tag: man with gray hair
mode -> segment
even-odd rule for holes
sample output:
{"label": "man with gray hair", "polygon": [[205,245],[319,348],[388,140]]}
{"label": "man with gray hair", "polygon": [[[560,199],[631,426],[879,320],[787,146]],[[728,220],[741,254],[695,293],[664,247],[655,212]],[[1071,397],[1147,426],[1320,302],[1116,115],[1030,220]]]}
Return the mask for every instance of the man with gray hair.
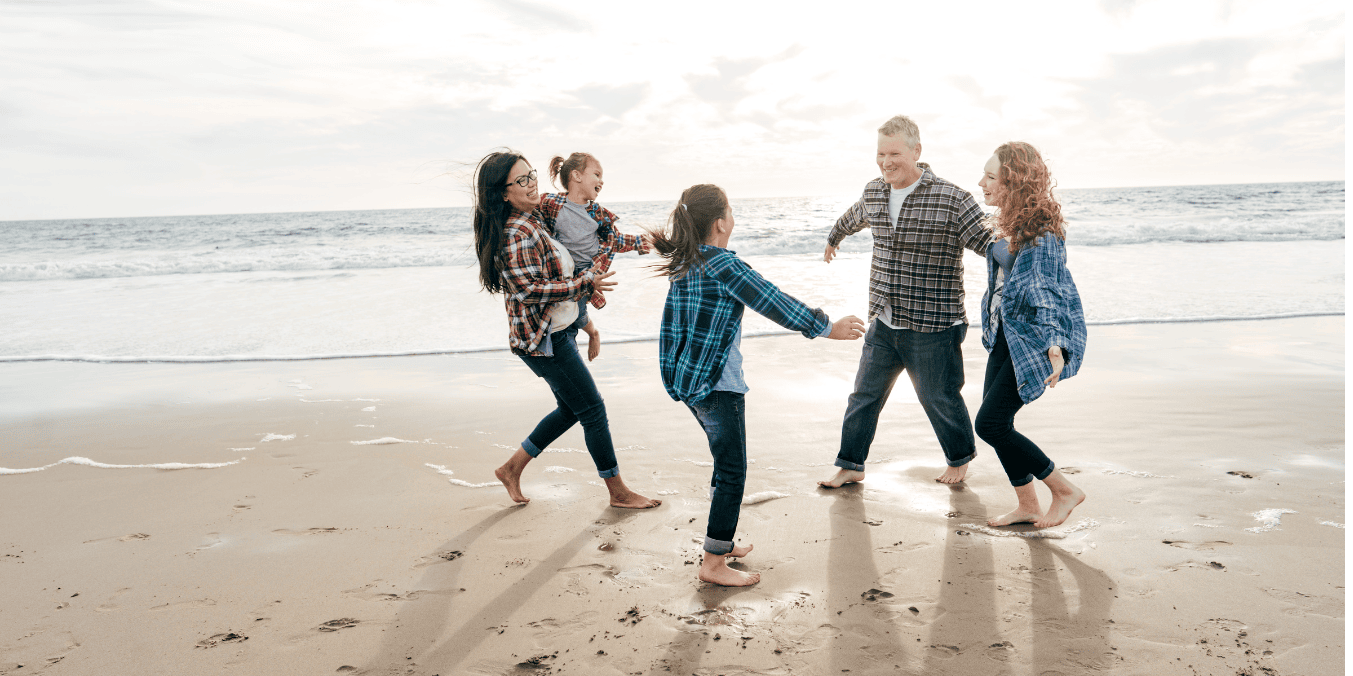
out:
{"label": "man with gray hair", "polygon": [[966,335],[962,259],[964,247],[985,256],[992,237],[982,224],[984,213],[971,194],[934,175],[928,164],[917,162],[922,150],[917,126],[909,117],[898,115],[878,129],[876,161],[883,175],[866,184],[862,197],[839,218],[830,232],[823,259],[830,264],[844,238],[869,226],[874,240],[869,286],[870,324],[843,424],[835,476],[818,484],[831,488],[863,480],[867,458],[881,412],[899,375],[906,370],[945,454],[947,469],[935,480],[951,484],[963,481],[976,451],[972,423],[960,392],[964,379],[961,345]]}

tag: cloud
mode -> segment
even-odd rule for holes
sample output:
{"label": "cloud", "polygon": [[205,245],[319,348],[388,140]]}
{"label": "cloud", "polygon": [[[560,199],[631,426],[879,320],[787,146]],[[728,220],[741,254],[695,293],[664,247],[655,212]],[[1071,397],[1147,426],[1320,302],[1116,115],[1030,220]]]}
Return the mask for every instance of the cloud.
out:
{"label": "cloud", "polygon": [[651,87],[645,82],[617,86],[591,85],[576,89],[571,92],[580,102],[613,118],[620,118],[627,112],[639,105],[648,94]]}
{"label": "cloud", "polygon": [[804,46],[795,45],[774,56],[735,59],[719,58],[712,64],[716,74],[694,74],[686,76],[686,80],[692,92],[703,102],[713,106],[721,112],[727,114],[752,93],[750,82],[751,76],[767,65],[786,61],[795,57],[804,51]]}

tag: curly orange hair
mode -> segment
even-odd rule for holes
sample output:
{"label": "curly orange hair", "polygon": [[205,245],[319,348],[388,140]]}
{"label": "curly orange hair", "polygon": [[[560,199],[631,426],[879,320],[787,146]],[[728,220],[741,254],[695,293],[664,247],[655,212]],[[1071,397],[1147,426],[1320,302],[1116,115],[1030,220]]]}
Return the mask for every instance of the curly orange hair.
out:
{"label": "curly orange hair", "polygon": [[993,229],[998,237],[1010,238],[1010,251],[1014,253],[1044,233],[1051,232],[1060,239],[1065,240],[1064,221],[1059,204],[1052,193],[1055,183],[1040,153],[1030,144],[1018,141],[1005,143],[996,149],[995,154],[1000,164],[997,180],[1000,188],[995,199],[999,212]]}

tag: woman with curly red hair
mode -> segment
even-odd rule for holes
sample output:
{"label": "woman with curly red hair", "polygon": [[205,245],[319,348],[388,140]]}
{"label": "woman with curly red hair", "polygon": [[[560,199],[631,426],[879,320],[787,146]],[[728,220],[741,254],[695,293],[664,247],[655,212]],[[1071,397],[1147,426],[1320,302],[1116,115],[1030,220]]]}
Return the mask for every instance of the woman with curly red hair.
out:
{"label": "woman with curly red hair", "polygon": [[[1074,376],[1083,360],[1087,336],[1082,305],[1071,274],[1066,267],[1065,234],[1061,208],[1051,192],[1054,184],[1044,160],[1034,147],[1021,141],[1002,144],[986,163],[980,184],[987,204],[999,208],[990,222],[994,240],[987,253],[988,287],[982,303],[983,345],[990,352],[983,387],[983,399],[974,424],[976,433],[995,450],[1017,495],[1018,505],[1013,512],[988,520],[991,527],[1030,522],[1041,528],[1060,525],[1085,498],[1085,493],[1068,481],[1038,446],[1014,429],[1014,414],[1061,380]],[[1046,513],[1041,509],[1033,481],[1036,477],[1052,491],[1052,501]]]}

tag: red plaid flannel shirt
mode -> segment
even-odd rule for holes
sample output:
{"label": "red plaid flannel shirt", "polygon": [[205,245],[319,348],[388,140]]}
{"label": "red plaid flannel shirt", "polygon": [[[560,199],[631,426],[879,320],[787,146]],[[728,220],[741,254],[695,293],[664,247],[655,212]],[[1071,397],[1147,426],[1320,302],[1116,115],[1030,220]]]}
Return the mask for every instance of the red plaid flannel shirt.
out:
{"label": "red plaid flannel shirt", "polygon": [[[650,251],[647,240],[640,236],[623,234],[615,228],[614,223],[619,220],[618,216],[593,201],[589,200],[585,208],[588,213],[598,225],[597,233],[601,244],[601,249],[593,258],[593,270],[601,274],[608,270],[616,254],[632,251],[637,251],[642,256]],[[547,193],[542,195],[539,210],[552,235],[557,217],[567,198],[565,194]],[[592,306],[599,309],[605,306],[606,301],[601,291],[593,291],[590,300]]]}
{"label": "red plaid flannel shirt", "polygon": [[505,304],[509,322],[509,344],[514,353],[532,356],[544,356],[538,348],[546,337],[550,304],[591,296],[594,292],[593,283],[596,267],[569,278],[564,277],[562,263],[555,247],[543,235],[553,235],[553,228],[544,222],[539,211],[525,213],[514,209],[505,227],[505,244],[501,256],[501,274],[506,290]]}

